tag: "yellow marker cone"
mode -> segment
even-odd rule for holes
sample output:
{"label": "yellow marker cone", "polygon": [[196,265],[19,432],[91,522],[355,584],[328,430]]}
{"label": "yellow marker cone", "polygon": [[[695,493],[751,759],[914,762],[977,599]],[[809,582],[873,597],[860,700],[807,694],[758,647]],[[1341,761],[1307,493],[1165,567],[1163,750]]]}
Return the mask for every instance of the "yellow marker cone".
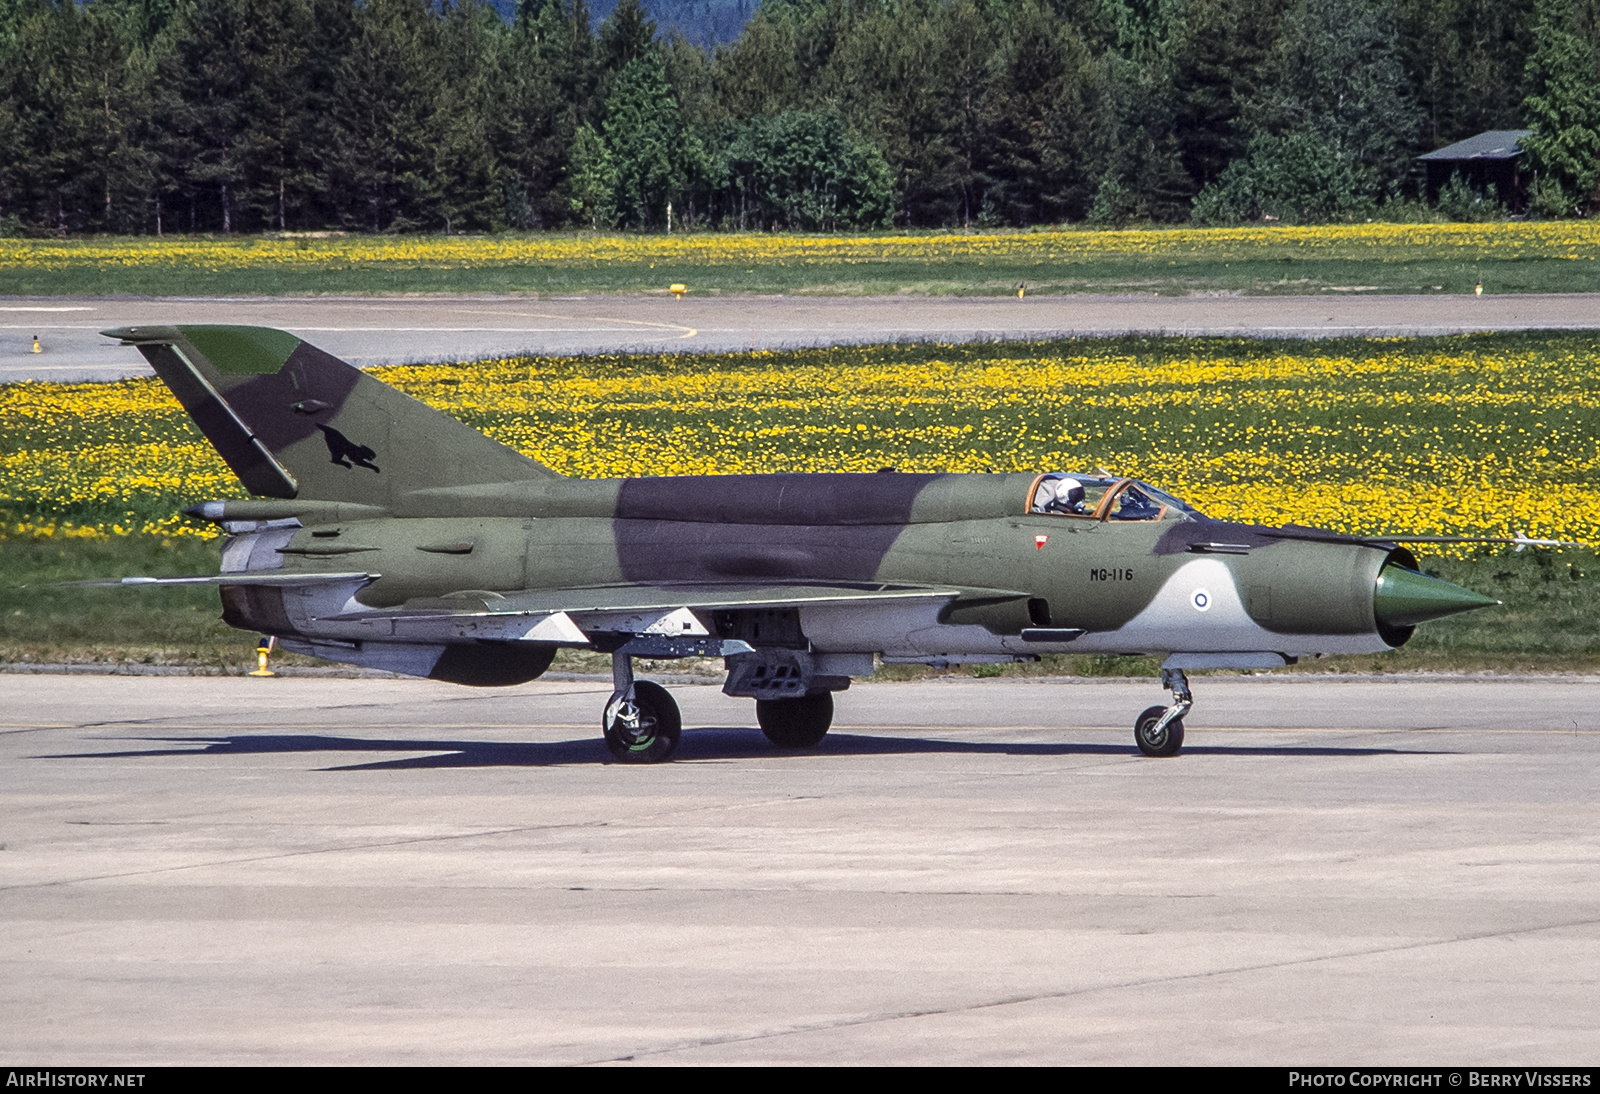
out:
{"label": "yellow marker cone", "polygon": [[38,337],[36,334],[33,338],[32,347],[32,353],[37,354],[42,353],[42,348]]}
{"label": "yellow marker cone", "polygon": [[274,677],[277,675],[269,669],[268,664],[270,653],[275,643],[275,637],[263,637],[256,648],[257,662],[257,668],[246,675],[257,677]]}
{"label": "yellow marker cone", "polygon": [[675,299],[681,300],[682,296],[687,292],[687,285],[680,283],[675,283],[669,286],[669,291],[674,295]]}

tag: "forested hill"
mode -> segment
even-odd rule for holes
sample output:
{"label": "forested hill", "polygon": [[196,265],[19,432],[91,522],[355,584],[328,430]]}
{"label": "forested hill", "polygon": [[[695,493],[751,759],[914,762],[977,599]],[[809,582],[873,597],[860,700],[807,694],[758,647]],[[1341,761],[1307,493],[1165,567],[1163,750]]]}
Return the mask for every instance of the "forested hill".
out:
{"label": "forested hill", "polygon": [[[644,7],[663,33],[676,31],[684,35],[690,42],[701,45],[731,42],[737,38],[758,5],[757,0],[644,0]],[[603,20],[617,5],[617,0],[598,0],[592,8],[594,19]]]}
{"label": "forested hill", "polygon": [[[1461,178],[1438,201],[1461,217],[1498,216],[1509,202],[1547,216],[1600,210],[1600,0],[765,0],[731,40],[712,48],[691,21],[666,34],[639,0],[620,0],[602,19],[582,0],[521,0],[509,19],[479,0],[0,0],[0,233],[312,230],[445,231],[589,227],[831,228],[1145,221],[1340,220],[1419,213],[1419,154],[1482,131],[1531,129],[1511,193],[1474,192]],[[734,18],[736,0],[645,0],[665,17]]]}
{"label": "forested hill", "polygon": [[[758,5],[757,0],[643,0],[643,7],[662,33],[679,32],[691,42],[703,46],[729,42],[737,38]],[[520,0],[492,0],[493,6],[507,22],[514,20],[521,6]],[[604,20],[617,6],[618,0],[601,0],[590,7],[591,20],[596,24]]]}

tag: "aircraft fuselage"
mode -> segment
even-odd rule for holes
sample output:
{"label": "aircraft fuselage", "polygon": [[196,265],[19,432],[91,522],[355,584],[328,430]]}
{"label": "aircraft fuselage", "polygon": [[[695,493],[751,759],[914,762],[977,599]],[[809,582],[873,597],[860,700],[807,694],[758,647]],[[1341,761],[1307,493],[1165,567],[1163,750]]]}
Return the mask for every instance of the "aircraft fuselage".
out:
{"label": "aircraft fuselage", "polygon": [[[372,627],[329,620],[362,608],[382,610],[467,590],[515,598],[533,591],[720,584],[934,586],[953,592],[941,602],[909,601],[893,610],[834,602],[795,608],[806,647],[816,652],[878,654],[893,660],[942,661],[1036,656],[1044,652],[1167,653],[1186,650],[1300,656],[1383,651],[1404,640],[1406,628],[1382,626],[1373,605],[1379,574],[1389,562],[1407,563],[1404,551],[1358,543],[1275,538],[1265,529],[1174,512],[1152,521],[1027,512],[1032,475],[890,475],[776,475],[549,482],[426,492],[406,505],[438,513],[329,521],[312,505],[293,523],[242,531],[227,548],[223,570],[283,569],[313,573],[360,570],[378,575],[333,610],[323,589],[315,609],[275,606],[306,594],[274,589],[232,593],[229,622],[280,636],[373,641]],[[288,512],[294,502],[228,502],[228,516]]]}

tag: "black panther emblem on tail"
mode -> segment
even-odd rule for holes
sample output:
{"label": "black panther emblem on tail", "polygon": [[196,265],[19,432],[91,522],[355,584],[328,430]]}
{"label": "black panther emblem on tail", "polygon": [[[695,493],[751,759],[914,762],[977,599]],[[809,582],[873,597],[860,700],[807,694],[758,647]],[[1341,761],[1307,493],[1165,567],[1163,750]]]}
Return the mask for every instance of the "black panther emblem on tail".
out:
{"label": "black panther emblem on tail", "polygon": [[359,466],[381,473],[380,469],[370,461],[376,457],[376,452],[369,447],[355,443],[338,430],[319,423],[316,427],[323,432],[331,458],[331,462],[347,468]]}

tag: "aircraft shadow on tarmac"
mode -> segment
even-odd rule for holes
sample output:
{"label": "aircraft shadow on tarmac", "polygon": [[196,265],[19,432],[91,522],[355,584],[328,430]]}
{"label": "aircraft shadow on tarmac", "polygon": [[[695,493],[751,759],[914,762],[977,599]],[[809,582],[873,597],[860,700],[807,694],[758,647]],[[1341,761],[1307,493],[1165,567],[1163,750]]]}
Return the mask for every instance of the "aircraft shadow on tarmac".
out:
{"label": "aircraft shadow on tarmac", "polygon": [[[594,764],[614,762],[599,735],[557,742],[448,741],[277,734],[242,734],[224,737],[151,737],[130,739],[173,746],[123,751],[64,754],[36,757],[43,759],[92,759],[287,753],[433,753],[429,755],[329,766],[329,771]],[[1084,755],[1133,756],[1139,753],[1131,744],[1071,742],[980,742],[909,737],[873,736],[843,732],[829,734],[817,748],[791,752],[774,748],[757,729],[718,727],[686,730],[675,755],[677,761],[752,759],[813,756],[948,754],[1035,756],[1039,757]],[[1314,757],[1441,754],[1437,751],[1389,748],[1277,745],[1197,745],[1184,748],[1185,755]]]}

